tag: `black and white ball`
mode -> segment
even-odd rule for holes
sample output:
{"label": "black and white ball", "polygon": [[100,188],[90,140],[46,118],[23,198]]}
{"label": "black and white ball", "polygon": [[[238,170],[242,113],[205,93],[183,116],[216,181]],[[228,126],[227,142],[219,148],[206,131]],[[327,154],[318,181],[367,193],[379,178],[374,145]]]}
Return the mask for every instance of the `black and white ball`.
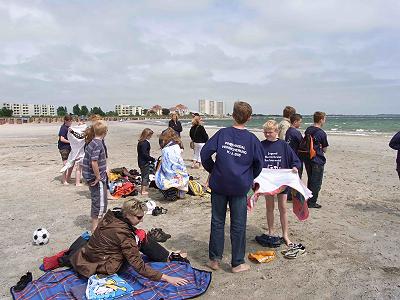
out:
{"label": "black and white ball", "polygon": [[50,236],[48,231],[44,228],[39,228],[33,232],[33,244],[36,245],[44,245],[48,243],[49,242],[49,238]]}

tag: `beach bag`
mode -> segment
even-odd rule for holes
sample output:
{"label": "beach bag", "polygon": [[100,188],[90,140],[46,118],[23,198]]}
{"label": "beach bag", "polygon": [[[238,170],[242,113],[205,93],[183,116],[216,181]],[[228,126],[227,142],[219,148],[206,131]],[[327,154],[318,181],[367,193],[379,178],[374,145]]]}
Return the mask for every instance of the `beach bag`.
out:
{"label": "beach bag", "polygon": [[190,144],[190,148],[193,149],[194,149],[194,141],[191,141]]}
{"label": "beach bag", "polygon": [[203,196],[205,193],[203,186],[198,182],[194,180],[189,180],[188,183],[188,193],[189,195],[198,196]]}
{"label": "beach bag", "polygon": [[312,135],[310,134],[306,134],[302,140],[299,145],[298,151],[298,155],[300,159],[305,160],[311,160],[316,156],[316,152],[314,148],[314,139]]}

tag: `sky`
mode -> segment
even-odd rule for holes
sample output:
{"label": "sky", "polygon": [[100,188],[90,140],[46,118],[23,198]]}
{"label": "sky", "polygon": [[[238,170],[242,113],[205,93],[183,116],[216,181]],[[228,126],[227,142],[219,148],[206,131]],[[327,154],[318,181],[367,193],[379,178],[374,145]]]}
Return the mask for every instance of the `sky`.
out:
{"label": "sky", "polygon": [[275,1],[264,0],[188,1],[167,0],[85,1],[78,0],[36,1],[16,1],[0,0],[0,102],[25,103],[42,103],[66,106],[70,108],[74,105],[100,106],[106,111],[114,109],[115,104],[129,104],[150,107],[157,104],[167,108],[182,103],[194,110],[198,110],[198,99],[225,101],[226,112],[230,113],[235,100],[249,101],[255,113],[281,114],[284,106],[293,105],[299,113],[308,114],[318,110],[333,114],[363,114],[400,113],[400,1],[371,0]]}

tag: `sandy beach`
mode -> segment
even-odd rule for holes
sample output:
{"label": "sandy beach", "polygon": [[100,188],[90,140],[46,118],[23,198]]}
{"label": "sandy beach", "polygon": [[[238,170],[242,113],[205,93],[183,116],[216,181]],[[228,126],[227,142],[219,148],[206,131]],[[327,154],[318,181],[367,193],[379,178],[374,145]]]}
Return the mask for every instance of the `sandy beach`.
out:
{"label": "sandy beach", "polygon": [[[226,227],[225,255],[221,270],[214,272],[211,286],[202,299],[336,299],[400,299],[400,257],[399,253],[400,235],[400,184],[395,168],[395,152],[387,146],[391,137],[377,135],[368,137],[335,135],[328,137],[330,144],[319,203],[324,207],[318,210],[310,210],[310,218],[304,222],[299,222],[293,213],[289,213],[289,229],[292,241],[304,243],[308,254],[296,260],[287,260],[277,251],[278,259],[268,264],[255,264],[250,262],[251,271],[240,274],[230,274],[229,216]],[[66,248],[84,231],[89,229],[90,198],[87,186],[77,187],[72,184],[66,187],[60,184],[60,170],[62,163],[57,147],[57,135],[60,124],[0,125],[0,186],[2,193],[0,204],[0,224],[2,229],[0,257],[3,262],[3,283],[0,288],[0,299],[11,299],[9,290],[28,269],[36,279],[44,273],[38,268],[44,256],[50,256]],[[155,217],[147,216],[142,224],[143,229],[161,227],[173,236],[164,245],[170,249],[183,249],[187,251],[193,266],[204,270],[208,257],[208,243],[210,223],[210,197],[190,197],[171,203],[162,201],[161,193],[151,188],[149,197],[168,210],[167,214]],[[136,147],[139,134],[144,127],[151,127],[158,135],[164,127],[128,122],[111,122],[106,140],[109,155],[108,164],[109,168],[125,166],[129,169],[137,168]],[[253,213],[248,216],[246,253],[263,249],[253,238],[264,232],[266,221],[264,200],[260,199]],[[51,238],[49,244],[42,246],[32,246],[32,232],[39,227],[44,227],[50,232]],[[182,135],[185,148],[183,155],[186,165],[190,167],[189,128],[185,127]],[[206,170],[189,170],[190,174],[199,177],[203,184],[207,176]],[[158,137],[152,137],[152,156],[159,157]],[[124,200],[109,200],[109,207],[120,206]],[[275,225],[280,229],[278,213],[276,211]],[[214,128],[207,130],[210,136],[215,132]],[[263,139],[261,132],[255,132],[259,138]]]}

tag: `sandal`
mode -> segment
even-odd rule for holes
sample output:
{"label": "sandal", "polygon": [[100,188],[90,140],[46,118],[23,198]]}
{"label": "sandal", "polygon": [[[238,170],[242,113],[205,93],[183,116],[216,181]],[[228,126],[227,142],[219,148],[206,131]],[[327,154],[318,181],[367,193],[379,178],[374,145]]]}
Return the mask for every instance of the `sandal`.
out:
{"label": "sandal", "polygon": [[172,263],[172,261],[182,262],[190,264],[190,261],[186,258],[182,257],[180,253],[172,252],[169,257],[169,259]]}
{"label": "sandal", "polygon": [[152,213],[153,216],[157,216],[162,214],[166,214],[168,211],[168,209],[164,209],[166,208],[156,206],[153,210]]}
{"label": "sandal", "polygon": [[282,254],[286,254],[288,252],[292,250],[299,249],[305,249],[305,245],[304,247],[301,243],[291,243],[289,244],[287,249],[281,251]]}

